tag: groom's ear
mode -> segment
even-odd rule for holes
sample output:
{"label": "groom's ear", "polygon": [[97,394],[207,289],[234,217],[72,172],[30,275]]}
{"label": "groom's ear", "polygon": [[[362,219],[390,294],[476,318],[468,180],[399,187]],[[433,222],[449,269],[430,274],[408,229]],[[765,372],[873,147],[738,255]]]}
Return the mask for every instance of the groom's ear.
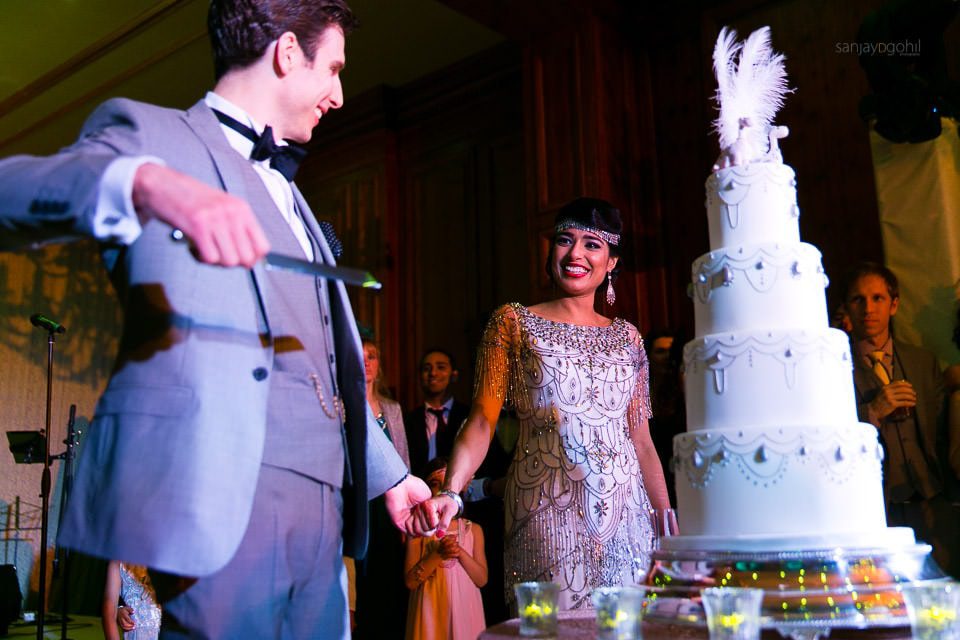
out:
{"label": "groom's ear", "polygon": [[273,46],[273,61],[274,68],[278,75],[283,76],[287,75],[294,67],[299,57],[305,56],[298,39],[294,33],[288,31],[282,34],[277,40]]}

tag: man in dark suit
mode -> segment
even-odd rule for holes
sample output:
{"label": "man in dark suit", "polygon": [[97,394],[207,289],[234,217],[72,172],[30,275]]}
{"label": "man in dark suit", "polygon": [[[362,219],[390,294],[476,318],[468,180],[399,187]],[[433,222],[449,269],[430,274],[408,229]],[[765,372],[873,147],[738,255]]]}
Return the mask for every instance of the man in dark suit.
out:
{"label": "man in dark suit", "polygon": [[845,308],[851,324],[851,349],[854,362],[853,375],[860,419],[877,427],[885,454],[883,480],[888,523],[892,526],[912,526],[918,538],[934,545],[934,557],[942,568],[956,576],[958,568],[956,515],[944,494],[945,461],[940,454],[945,434],[945,402],[941,369],[935,356],[924,349],[902,342],[894,337],[892,323],[899,304],[899,286],[896,276],[884,266],[874,263],[861,263],[850,270],[845,281]]}
{"label": "man in dark suit", "polygon": [[[260,260],[269,249],[328,265],[335,262],[317,222],[292,180],[290,141],[307,142],[321,117],[344,101],[339,74],[345,63],[344,43],[355,20],[343,0],[212,0],[208,18],[217,79],[214,89],[186,112],[116,99],[98,107],[75,144],[48,158],[21,156],[0,161],[0,246],[7,248],[38,240],[91,236],[102,242],[104,259],[124,308],[125,325],[116,363],[81,452],[76,482],[60,535],[63,544],[93,555],[144,565],[156,570],[157,586],[176,585],[164,605],[164,637],[259,638],[340,638],[349,636],[342,551],[362,556],[366,542],[366,499],[384,493],[393,522],[408,533],[423,533],[410,514],[413,506],[430,495],[425,484],[410,475],[365,404],[362,350],[343,283],[264,269]],[[186,236],[190,245],[172,239],[175,228]]]}
{"label": "man in dark suit", "polygon": [[431,348],[425,352],[420,361],[419,374],[425,403],[410,411],[404,418],[412,470],[420,475],[428,461],[438,456],[449,456],[459,427],[468,416],[469,408],[453,398],[451,386],[459,376],[454,357],[442,348]]}

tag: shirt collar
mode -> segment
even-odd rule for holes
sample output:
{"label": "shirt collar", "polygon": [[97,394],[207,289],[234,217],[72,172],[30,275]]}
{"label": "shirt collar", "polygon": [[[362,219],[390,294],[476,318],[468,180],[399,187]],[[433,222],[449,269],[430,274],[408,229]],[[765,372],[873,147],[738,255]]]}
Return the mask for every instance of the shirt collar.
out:
{"label": "shirt collar", "polygon": [[[207,106],[223,113],[237,121],[248,126],[254,130],[258,136],[262,133],[265,127],[259,123],[243,109],[222,96],[217,94],[212,91],[208,91],[203,99]],[[254,143],[245,136],[221,123],[221,129],[225,134],[230,146],[245,158],[249,158],[253,149]],[[281,140],[275,144],[280,146],[287,145],[286,141]],[[269,167],[269,160],[263,160],[260,164]]]}
{"label": "shirt collar", "polygon": [[[447,414],[452,408],[453,403],[455,399],[451,396],[438,408],[443,410]],[[429,410],[435,408],[425,402],[425,409]]]}
{"label": "shirt collar", "polygon": [[891,359],[893,354],[892,335],[888,335],[886,342],[879,348],[875,347],[868,339],[859,340],[854,343],[854,348],[855,352],[859,357],[869,359],[871,353],[883,350],[885,359]]}

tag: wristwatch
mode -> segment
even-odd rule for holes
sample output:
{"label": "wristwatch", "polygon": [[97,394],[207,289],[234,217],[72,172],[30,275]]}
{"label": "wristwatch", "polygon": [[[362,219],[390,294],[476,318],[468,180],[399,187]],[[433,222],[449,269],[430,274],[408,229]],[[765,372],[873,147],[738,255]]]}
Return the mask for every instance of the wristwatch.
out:
{"label": "wristwatch", "polygon": [[459,517],[463,512],[464,508],[464,504],[461,496],[457,493],[448,489],[446,489],[439,492],[439,495],[443,495],[448,497],[453,500],[457,507],[457,512],[454,517]]}

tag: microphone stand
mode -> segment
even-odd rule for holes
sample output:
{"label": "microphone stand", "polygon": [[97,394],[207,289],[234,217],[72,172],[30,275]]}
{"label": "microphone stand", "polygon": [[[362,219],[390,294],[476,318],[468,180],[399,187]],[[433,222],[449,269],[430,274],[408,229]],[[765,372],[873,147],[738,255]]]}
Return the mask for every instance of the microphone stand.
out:
{"label": "microphone stand", "polygon": [[[62,474],[61,497],[58,519],[58,532],[62,529],[65,507],[69,499],[72,489],[73,472],[72,465],[75,456],[74,449],[78,442],[78,434],[75,429],[76,405],[71,403],[67,428],[67,438],[63,441],[66,446],[65,452],[50,458],[63,460]],[[61,640],[67,640],[68,609],[69,597],[69,580],[70,554],[67,548],[58,546],[55,552],[53,563],[53,577],[61,576],[61,592],[62,596],[61,609]],[[63,567],[62,576],[59,571],[61,561]]]}
{"label": "microphone stand", "polygon": [[39,603],[37,615],[37,640],[43,640],[46,604],[45,599],[46,595],[47,551],[49,523],[49,517],[48,510],[51,479],[50,470],[51,457],[50,452],[51,419],[52,409],[53,358],[56,334],[65,332],[66,328],[62,325],[41,314],[37,313],[30,317],[31,324],[47,331],[48,336],[46,388],[45,428],[43,432],[44,447],[43,464],[41,483],[41,538],[39,580]]}
{"label": "microphone stand", "polygon": [[37,640],[43,640],[45,615],[46,571],[47,550],[49,521],[48,514],[48,508],[51,478],[50,473],[50,447],[53,365],[53,358],[56,329],[48,328],[46,405],[43,467],[41,483],[41,537],[39,583],[39,601],[37,617]]}

